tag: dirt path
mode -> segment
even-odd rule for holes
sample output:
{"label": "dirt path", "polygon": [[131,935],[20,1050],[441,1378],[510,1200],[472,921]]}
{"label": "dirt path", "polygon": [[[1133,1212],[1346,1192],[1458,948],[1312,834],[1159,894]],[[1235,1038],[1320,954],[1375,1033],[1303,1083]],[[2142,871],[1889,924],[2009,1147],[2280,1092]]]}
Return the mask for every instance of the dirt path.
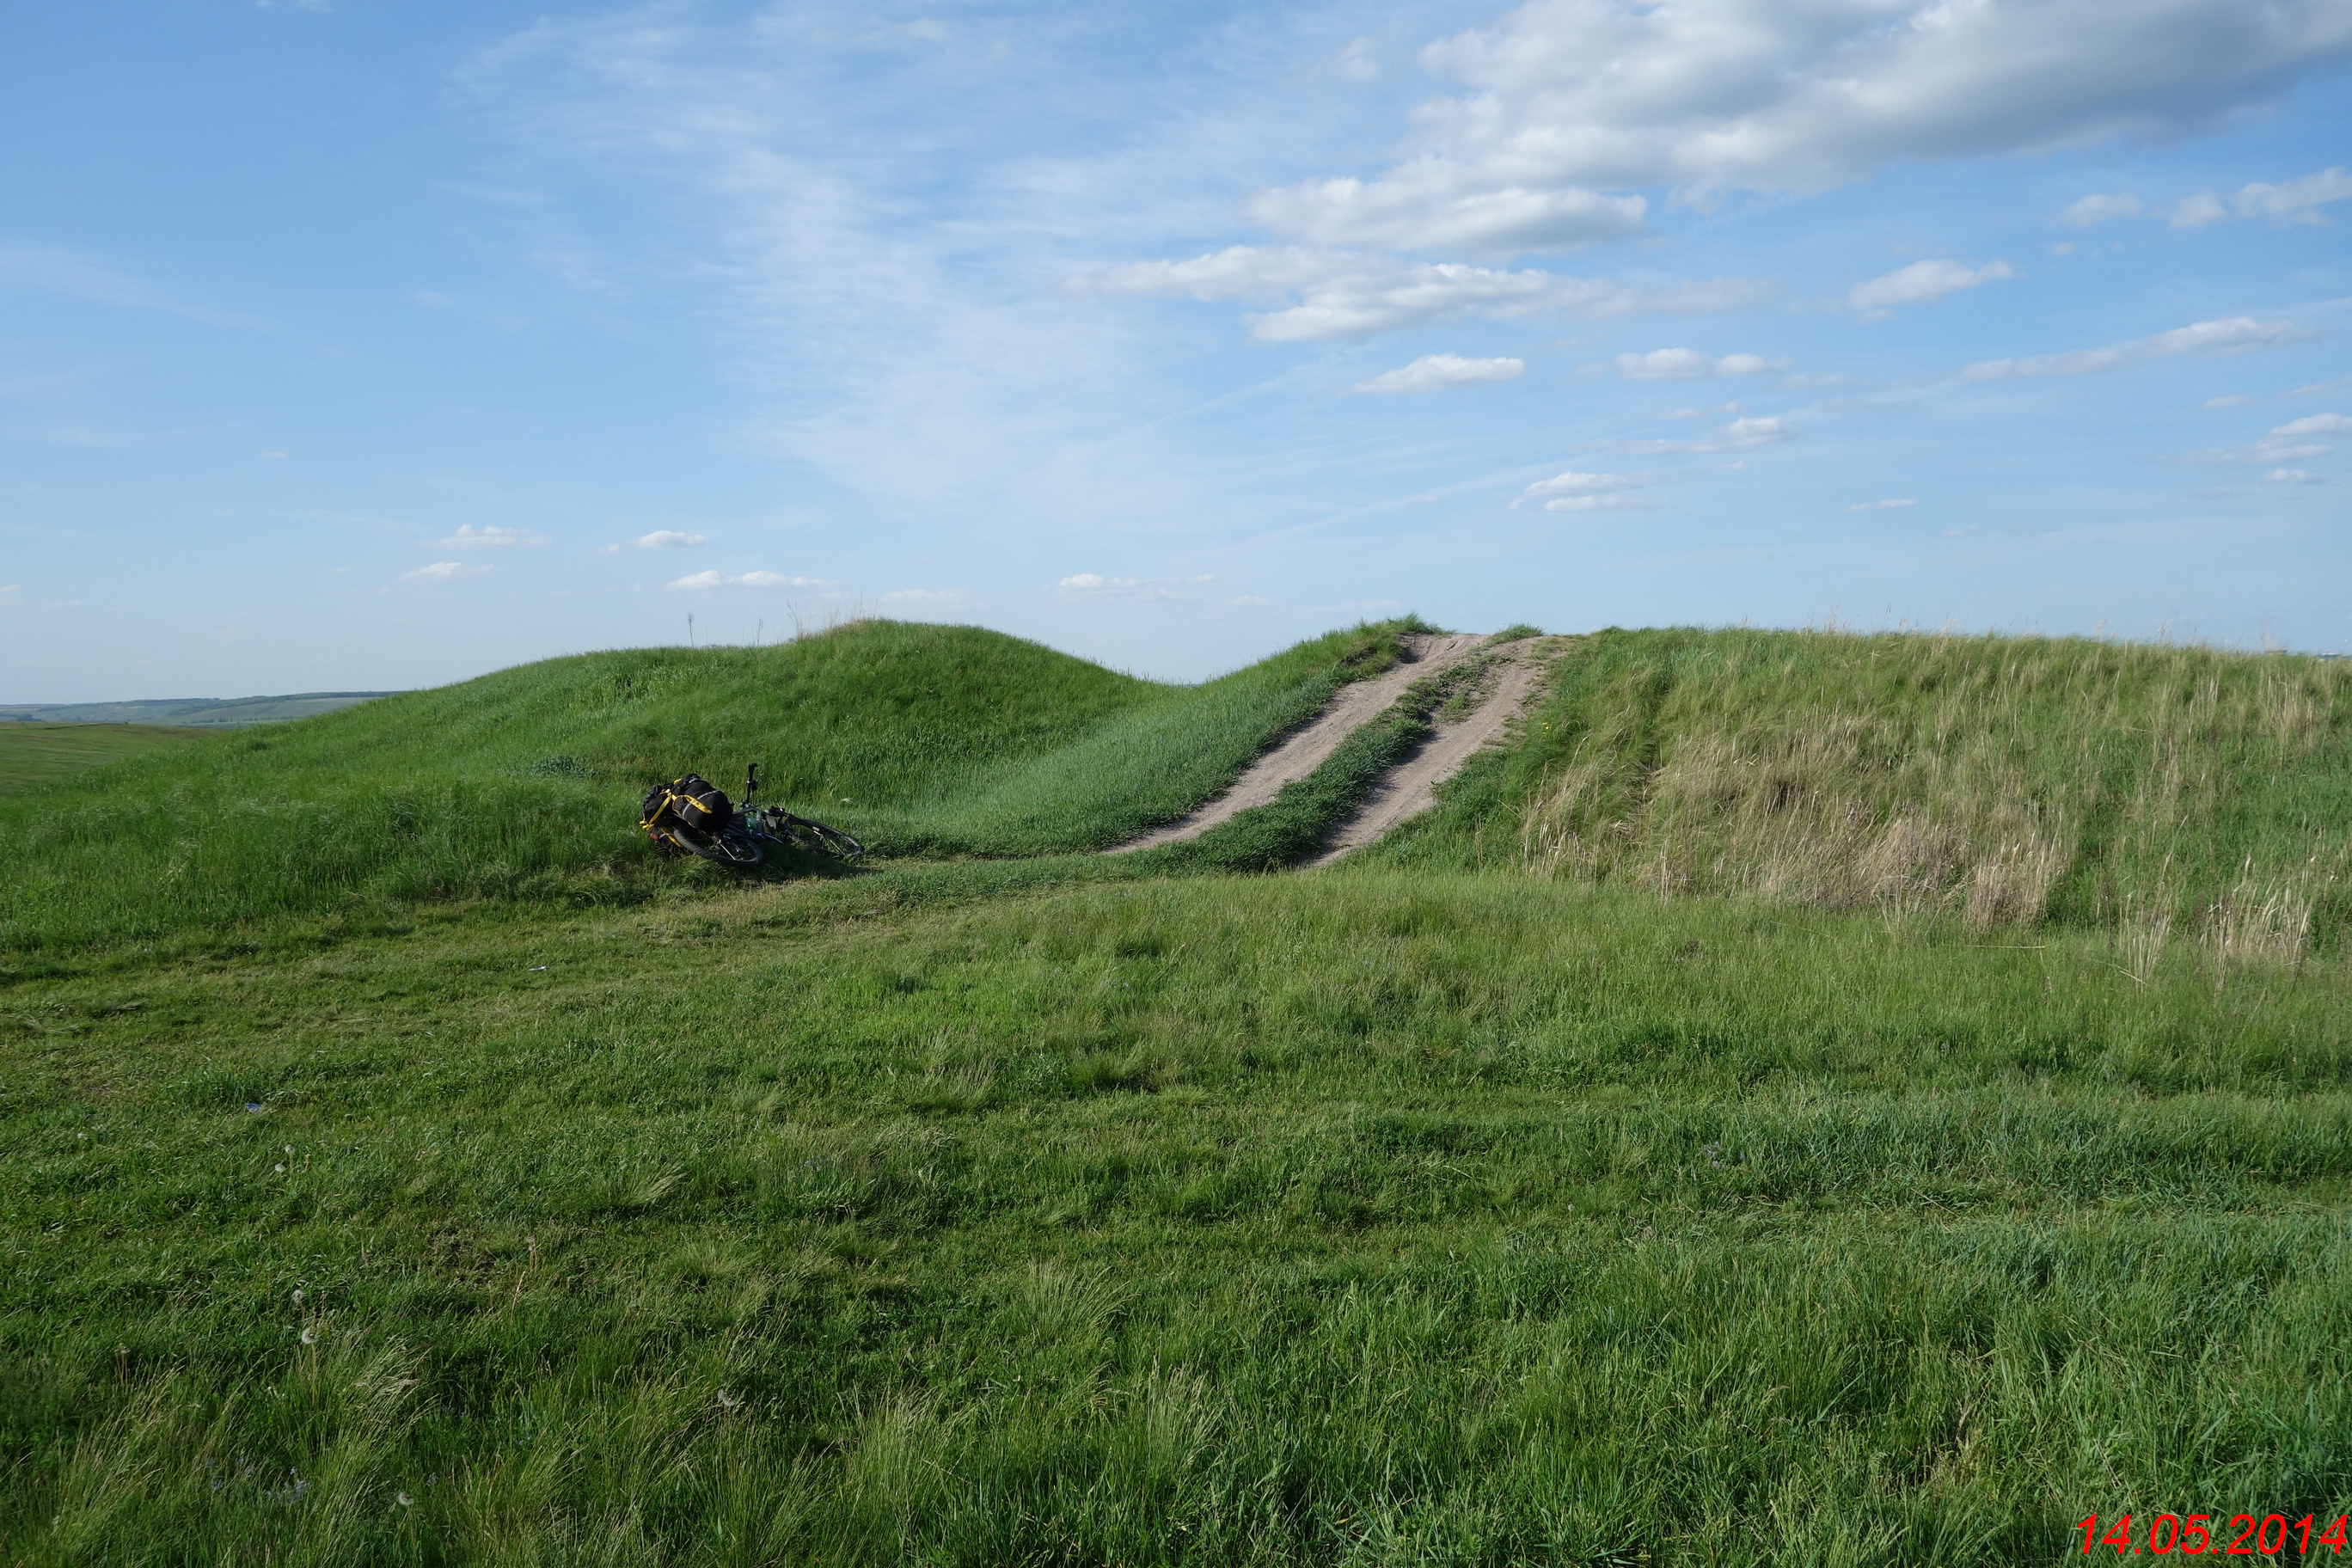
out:
{"label": "dirt path", "polygon": [[1414,682],[1475,652],[1486,640],[1482,636],[1467,635],[1415,635],[1401,638],[1411,659],[1374,679],[1352,682],[1341,688],[1318,717],[1253,763],[1227,791],[1185,816],[1105,853],[1125,853],[1194,837],[1244,810],[1271,802],[1284,786],[1310,773],[1357,728],[1382,713]]}
{"label": "dirt path", "polygon": [[1321,853],[1304,863],[1304,868],[1325,865],[1375,841],[1400,824],[1434,806],[1434,787],[1453,776],[1479,750],[1501,737],[1508,721],[1519,712],[1540,681],[1551,638],[1512,643],[1496,651],[1501,669],[1488,680],[1476,706],[1468,715],[1451,723],[1438,722],[1433,735],[1413,755],[1384,774],[1354,814],[1335,830]]}

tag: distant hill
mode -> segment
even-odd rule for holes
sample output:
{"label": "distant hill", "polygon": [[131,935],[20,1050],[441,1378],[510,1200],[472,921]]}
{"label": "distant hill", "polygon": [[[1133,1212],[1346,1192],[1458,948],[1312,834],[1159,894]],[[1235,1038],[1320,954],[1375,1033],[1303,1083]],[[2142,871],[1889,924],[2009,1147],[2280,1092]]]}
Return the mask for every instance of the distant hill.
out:
{"label": "distant hill", "polygon": [[0,721],[58,723],[128,723],[221,729],[279,722],[322,714],[377,698],[400,694],[387,691],[321,692],[228,699],[149,700],[110,703],[32,705],[0,705]]}

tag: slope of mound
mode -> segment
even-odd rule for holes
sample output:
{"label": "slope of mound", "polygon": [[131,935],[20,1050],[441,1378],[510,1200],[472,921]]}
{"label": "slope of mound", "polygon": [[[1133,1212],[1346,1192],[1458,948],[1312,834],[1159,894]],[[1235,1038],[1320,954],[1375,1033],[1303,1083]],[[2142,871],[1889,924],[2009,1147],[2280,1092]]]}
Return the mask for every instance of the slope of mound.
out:
{"label": "slope of mound", "polygon": [[[691,768],[734,790],[748,762],[763,763],[764,797],[839,823],[884,853],[1022,854],[1098,847],[1181,814],[1222,786],[1264,746],[1319,706],[1335,684],[1393,658],[1394,626],[1333,634],[1213,682],[1182,688],[1139,680],[1023,640],[975,628],[868,622],[779,647],[635,650],[555,659],[269,730],[209,740],[90,773],[70,801],[42,795],[0,802],[0,944],[24,951],[266,917],[477,897],[634,897],[655,869],[633,823],[645,788]],[[671,880],[702,874],[692,865],[656,874]]]}
{"label": "slope of mound", "polygon": [[1572,647],[1514,748],[1466,772],[1442,811],[1401,833],[1378,853],[1391,863],[1507,865],[1538,875],[1643,887],[1660,894],[1738,893],[1835,907],[1960,913],[1977,926],[2045,921],[2113,930],[2137,953],[2192,935],[2227,955],[2293,958],[2341,937],[2352,900],[2352,669],[2306,658],[2065,639],[1608,630]]}

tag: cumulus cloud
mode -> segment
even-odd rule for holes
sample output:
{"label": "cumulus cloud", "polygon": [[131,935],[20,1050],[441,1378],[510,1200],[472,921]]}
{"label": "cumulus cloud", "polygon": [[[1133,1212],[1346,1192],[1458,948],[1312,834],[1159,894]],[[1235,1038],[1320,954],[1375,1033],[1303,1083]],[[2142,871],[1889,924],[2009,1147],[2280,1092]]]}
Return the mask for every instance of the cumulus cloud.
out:
{"label": "cumulus cloud", "polygon": [[754,589],[805,588],[831,588],[840,586],[835,581],[757,570],[739,574],[724,574],[715,570],[708,570],[671,581],[666,585],[671,589],[706,592],[729,587]]}
{"label": "cumulus cloud", "polygon": [[1996,260],[1979,268],[1952,260],[1928,260],[1915,263],[1853,287],[1847,302],[1857,310],[1882,319],[1896,305],[1931,303],[1953,293],[1977,288],[1990,280],[2012,279],[2016,275],[2006,261]]}
{"label": "cumulus cloud", "polygon": [[1786,359],[1769,361],[1753,354],[1739,353],[1713,357],[1685,348],[1668,348],[1643,354],[1620,353],[1614,362],[1619,374],[1626,378],[1643,380],[1688,380],[1754,374],[1786,368]]}
{"label": "cumulus cloud", "polygon": [[2242,187],[2225,202],[2211,192],[2202,192],[2180,201],[2167,211],[2167,219],[2174,227],[2193,228],[2231,218],[2265,218],[2274,225],[2298,224],[2323,225],[2327,221],[2315,208],[2352,197],[2352,176],[2340,167],[2332,167],[2318,173],[2277,184],[2256,183]]}
{"label": "cumulus cloud", "polygon": [[2352,57],[2352,13],[2338,0],[2157,0],[2126,8],[2104,0],[1533,0],[1493,25],[1429,45],[1419,63],[1466,89],[1421,105],[1415,153],[1375,177],[1316,180],[1259,193],[1247,208],[1260,224],[1314,244],[1501,256],[1582,245],[1639,231],[1648,210],[1636,187],[1673,186],[1692,201],[1726,190],[1819,191],[1905,161],[2005,156],[2112,141],[2167,141],[2216,126],[2248,105],[2281,99],[2301,79]]}
{"label": "cumulus cloud", "polygon": [[2084,196],[2065,208],[2059,216],[2061,221],[2080,226],[2086,226],[2115,218],[2137,216],[2144,209],[2138,197],[2129,195],[2094,195]]}
{"label": "cumulus cloud", "polygon": [[2127,138],[2161,141],[2210,128],[2248,104],[2278,99],[2299,79],[2352,56],[2352,14],[2337,0],[2158,0],[2126,7],[2104,0],[1696,0],[1638,5],[1613,0],[1536,0],[1486,28],[1463,33],[1423,51],[1423,68],[1462,80],[1471,90],[1423,106],[1423,155],[1388,178],[1423,190],[1444,184],[1462,192],[1595,190],[1664,184],[1712,189],[1824,189],[1902,161],[2011,155]]}
{"label": "cumulus cloud", "polygon": [[1507,357],[1471,359],[1448,353],[1421,357],[1406,366],[1374,376],[1351,387],[1353,393],[1370,395],[1423,393],[1512,380],[1524,374],[1525,361]]}
{"label": "cumulus cloud", "polygon": [[699,547],[707,542],[704,535],[670,530],[657,530],[640,536],[634,541],[635,547],[642,549]]}
{"label": "cumulus cloud", "polygon": [[1918,502],[1912,499],[1893,499],[1866,502],[1853,503],[1845,509],[1850,512],[1862,512],[1874,510],[1904,509],[1916,506]]}
{"label": "cumulus cloud", "polygon": [[2270,471],[2263,476],[2266,482],[2294,484],[2314,484],[2321,482],[2319,477],[2305,469],[2290,468],[2281,468]]}
{"label": "cumulus cloud", "polygon": [[485,564],[469,564],[455,562],[439,562],[403,574],[399,580],[404,583],[430,584],[446,583],[480,576],[493,572],[497,568]]}
{"label": "cumulus cloud", "polygon": [[2130,366],[2158,359],[2191,354],[2206,357],[2222,357],[2282,346],[2309,338],[2313,334],[2289,321],[2263,321],[2244,317],[2195,323],[2143,340],[2134,340],[2097,349],[2044,356],[1980,362],[1967,366],[1962,374],[1976,380],[2092,374]]}
{"label": "cumulus cloud", "polygon": [[1115,267],[1071,282],[1070,288],[1087,293],[1182,296],[1202,300],[1297,301],[1287,308],[1245,317],[1253,335],[1267,342],[1328,341],[1423,326],[1472,315],[1510,320],[1551,312],[1597,319],[1642,314],[1696,314],[1746,308],[1764,301],[1773,290],[1766,281],[1721,279],[1661,288],[1645,288],[1557,275],[1542,269],[1501,270],[1458,263],[1419,263],[1349,252],[1283,247],[1234,247],[1186,261],[1141,263]]}
{"label": "cumulus cloud", "polygon": [[431,542],[425,547],[464,550],[482,548],[544,545],[549,542],[548,536],[526,530],[495,525],[476,529],[469,525],[461,525],[451,537]]}

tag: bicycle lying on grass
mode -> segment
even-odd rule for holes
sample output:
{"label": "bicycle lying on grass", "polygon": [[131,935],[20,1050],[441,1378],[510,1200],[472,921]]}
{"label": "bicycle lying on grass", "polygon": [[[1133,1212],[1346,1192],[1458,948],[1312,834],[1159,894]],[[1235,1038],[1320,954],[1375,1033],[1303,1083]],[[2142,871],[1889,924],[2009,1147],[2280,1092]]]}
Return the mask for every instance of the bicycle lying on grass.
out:
{"label": "bicycle lying on grass", "polygon": [[692,773],[647,794],[640,826],[667,855],[692,854],[738,869],[759,864],[768,847],[787,847],[849,859],[864,853],[864,846],[847,833],[778,807],[755,805],[759,763],[750,765],[740,805],[730,804],[725,794]]}

